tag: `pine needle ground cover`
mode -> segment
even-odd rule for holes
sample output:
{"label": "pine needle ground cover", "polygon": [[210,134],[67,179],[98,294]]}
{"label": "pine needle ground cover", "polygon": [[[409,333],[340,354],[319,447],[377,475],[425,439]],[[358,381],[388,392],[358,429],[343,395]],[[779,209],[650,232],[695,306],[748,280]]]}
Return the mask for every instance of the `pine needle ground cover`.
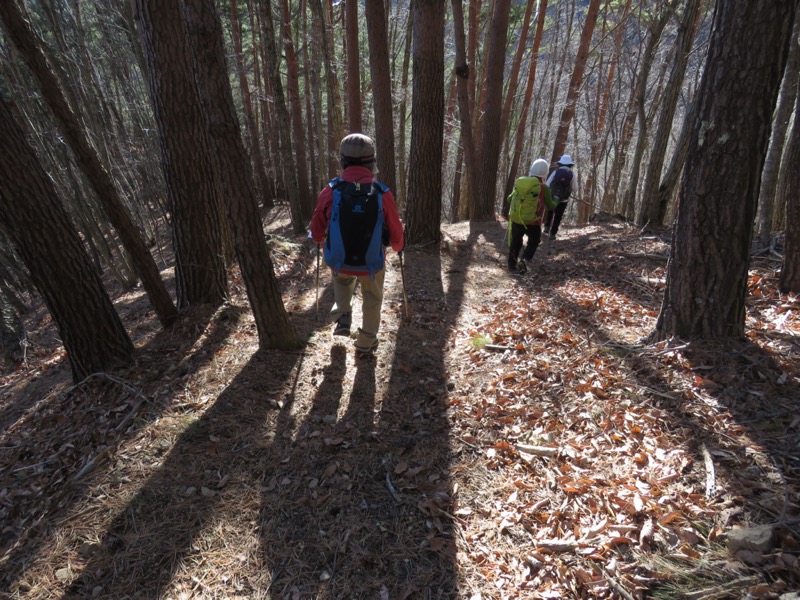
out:
{"label": "pine needle ground cover", "polygon": [[564,230],[557,247],[540,250],[524,278],[506,272],[504,223],[449,225],[441,248],[408,249],[404,259],[409,308],[406,312],[397,257],[390,254],[380,345],[374,357],[356,358],[351,341],[333,336],[325,315],[333,301],[327,273],[321,275],[320,320],[316,318],[315,260],[306,240],[288,235],[288,218],[270,222],[270,246],[288,309],[306,345],[300,352],[259,352],[243,284],[234,269],[231,302],[215,312],[193,311],[169,331],[160,331],[142,293],[119,293],[114,300],[139,350],[136,365],[126,373],[102,374],[74,387],[53,325],[43,308],[29,315],[27,360],[0,378],[0,595],[10,598],[466,598],[774,598],[800,587],[798,503],[800,301],[776,292],[778,261],[762,257],[753,260],[748,291],[747,339],[723,344],[647,343],[662,301],[668,243],[612,220]]}

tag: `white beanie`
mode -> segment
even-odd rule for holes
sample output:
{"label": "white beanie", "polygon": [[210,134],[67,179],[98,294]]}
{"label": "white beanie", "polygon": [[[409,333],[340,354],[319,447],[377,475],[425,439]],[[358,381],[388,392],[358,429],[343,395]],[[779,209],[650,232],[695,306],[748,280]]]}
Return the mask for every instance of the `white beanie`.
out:
{"label": "white beanie", "polygon": [[543,178],[547,177],[549,169],[549,164],[547,160],[540,158],[533,162],[529,170],[529,176],[532,177],[536,176],[537,177]]}

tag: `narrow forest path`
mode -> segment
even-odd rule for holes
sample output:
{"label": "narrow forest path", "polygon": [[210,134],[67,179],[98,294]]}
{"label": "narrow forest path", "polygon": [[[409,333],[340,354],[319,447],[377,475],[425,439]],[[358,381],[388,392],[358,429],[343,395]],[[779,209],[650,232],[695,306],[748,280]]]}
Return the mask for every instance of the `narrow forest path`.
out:
{"label": "narrow forest path", "polygon": [[[269,243],[289,311],[307,345],[299,352],[260,354],[242,283],[234,277],[231,304],[211,314],[187,314],[172,332],[156,332],[139,297],[117,298],[141,352],[129,373],[72,388],[55,345],[48,354],[44,321],[39,352],[23,370],[3,375],[0,414],[2,445],[0,591],[12,598],[628,598],[661,596],[740,597],[747,589],[767,598],[798,586],[797,537],[788,516],[796,516],[800,481],[796,462],[799,330],[798,301],[777,296],[774,271],[754,266],[748,310],[749,341],[725,346],[642,343],[659,312],[668,243],[615,221],[565,229],[552,253],[538,252],[533,270],[524,277],[506,272],[503,222],[447,225],[441,248],[409,248],[404,255],[408,318],[397,256],[390,253],[380,344],[374,357],[356,358],[351,341],[333,337],[325,316],[333,301],[327,274],[323,272],[317,320],[314,255],[307,240],[287,234],[285,221],[273,221]],[[782,522],[768,549],[744,547],[735,559],[724,545],[724,534],[735,524]]]}

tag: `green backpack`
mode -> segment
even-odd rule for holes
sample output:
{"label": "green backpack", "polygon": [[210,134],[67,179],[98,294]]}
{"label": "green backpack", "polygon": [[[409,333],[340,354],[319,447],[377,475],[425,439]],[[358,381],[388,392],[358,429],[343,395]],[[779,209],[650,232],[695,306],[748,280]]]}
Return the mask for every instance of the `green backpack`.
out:
{"label": "green backpack", "polygon": [[542,219],[544,206],[540,203],[541,181],[535,177],[520,177],[515,180],[514,188],[510,196],[509,220],[524,225],[529,225]]}

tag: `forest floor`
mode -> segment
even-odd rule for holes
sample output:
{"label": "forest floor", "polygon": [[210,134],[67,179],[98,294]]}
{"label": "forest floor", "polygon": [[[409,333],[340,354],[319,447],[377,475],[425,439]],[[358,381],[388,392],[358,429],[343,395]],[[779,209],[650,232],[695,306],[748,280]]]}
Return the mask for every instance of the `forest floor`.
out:
{"label": "forest floor", "polygon": [[260,598],[264,599],[777,598],[800,588],[800,300],[776,292],[778,261],[773,257],[754,258],[748,285],[746,339],[722,344],[647,343],[660,308],[668,242],[615,220],[564,228],[549,253],[541,247],[527,276],[506,271],[504,222],[445,225],[442,247],[410,248],[404,253],[406,304],[397,254],[389,254],[380,346],[373,357],[356,358],[351,340],[334,337],[326,316],[333,302],[329,276],[323,267],[317,311],[315,255],[310,241],[289,233],[285,211],[265,226],[286,306],[306,345],[298,352],[257,352],[257,337],[240,276],[232,269],[231,302],[214,312],[192,311],[169,331],[161,331],[141,291],[118,294],[114,300],[138,349],[136,365],[123,373],[99,375],[75,387],[51,320],[42,307],[27,317],[27,359],[0,379],[0,598]]}

